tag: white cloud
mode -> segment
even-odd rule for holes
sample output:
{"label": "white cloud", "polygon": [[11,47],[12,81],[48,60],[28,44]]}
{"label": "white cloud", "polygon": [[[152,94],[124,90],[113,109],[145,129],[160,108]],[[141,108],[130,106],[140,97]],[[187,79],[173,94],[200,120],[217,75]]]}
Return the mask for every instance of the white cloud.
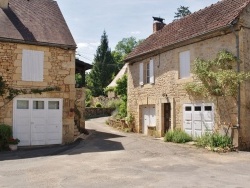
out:
{"label": "white cloud", "polygon": [[79,48],[85,48],[89,47],[89,43],[78,43],[77,46]]}
{"label": "white cloud", "polygon": [[132,31],[131,34],[134,35],[138,35],[142,33],[139,31]]}

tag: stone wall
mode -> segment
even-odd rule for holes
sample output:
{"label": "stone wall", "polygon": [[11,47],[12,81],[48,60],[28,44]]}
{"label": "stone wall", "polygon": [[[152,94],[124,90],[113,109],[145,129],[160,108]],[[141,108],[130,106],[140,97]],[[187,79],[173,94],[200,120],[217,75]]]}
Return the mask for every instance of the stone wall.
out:
{"label": "stone wall", "polygon": [[[74,108],[74,104],[76,92],[75,91],[75,50],[67,50],[55,47],[38,46],[34,45],[21,44],[4,42],[0,42],[0,74],[10,87],[18,89],[25,89],[38,88],[42,89],[49,86],[58,86],[61,90],[58,92],[54,91],[41,94],[32,94],[17,96],[24,98],[59,98],[63,99],[63,141],[64,143],[73,141],[74,133],[74,117],[70,111],[71,108]],[[42,82],[22,81],[22,49],[42,51],[44,52],[44,79]],[[12,126],[13,120],[13,101],[4,106],[4,102],[1,98],[0,103],[1,108],[0,115],[0,119],[1,123],[5,123]]]}
{"label": "stone wall", "polygon": [[85,118],[92,118],[104,116],[111,116],[112,112],[116,109],[110,108],[96,108],[86,107],[85,110]]}

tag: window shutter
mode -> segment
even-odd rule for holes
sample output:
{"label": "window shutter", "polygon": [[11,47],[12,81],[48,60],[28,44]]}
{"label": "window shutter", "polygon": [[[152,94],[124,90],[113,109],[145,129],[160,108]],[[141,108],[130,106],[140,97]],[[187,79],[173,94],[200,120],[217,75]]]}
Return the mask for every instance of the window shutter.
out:
{"label": "window shutter", "polygon": [[144,79],[143,76],[144,71],[143,68],[143,63],[140,63],[140,70],[139,74],[140,72],[139,79],[139,84],[142,85],[144,84],[143,79]]}
{"label": "window shutter", "polygon": [[150,83],[153,84],[154,82],[154,61],[152,60],[150,60]]}
{"label": "window shutter", "polygon": [[22,80],[25,81],[43,81],[43,77],[44,59],[44,52],[40,51],[27,50],[23,50],[22,63]]}
{"label": "window shutter", "polygon": [[31,69],[30,71],[31,63],[30,64],[31,55],[30,50],[23,50],[22,57],[22,80],[25,81],[30,81],[31,79]]}
{"label": "window shutter", "polygon": [[40,51],[35,51],[37,52],[33,53],[33,68],[34,72],[33,77],[33,81],[43,81],[43,77],[44,61],[44,52]]}
{"label": "window shutter", "polygon": [[186,78],[190,76],[190,51],[184,51],[186,52],[182,52],[179,54],[180,68],[180,74],[179,72],[180,78]]}

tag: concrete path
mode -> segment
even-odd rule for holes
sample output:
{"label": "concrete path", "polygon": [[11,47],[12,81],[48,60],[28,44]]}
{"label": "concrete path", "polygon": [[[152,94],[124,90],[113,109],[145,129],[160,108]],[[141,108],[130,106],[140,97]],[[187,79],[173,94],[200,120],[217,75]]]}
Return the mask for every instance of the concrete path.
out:
{"label": "concrete path", "polygon": [[99,118],[87,121],[87,127],[92,133],[87,140],[80,142],[53,156],[42,156],[30,158],[11,160],[4,160],[0,161],[0,187],[16,187],[20,188],[37,187],[109,187],[154,187],[187,188],[220,187],[235,188],[250,187],[250,153],[245,152],[221,154],[214,153],[188,145],[181,145],[169,143],[165,143],[161,140],[155,140],[154,138],[132,133],[123,133],[109,127],[104,123],[107,118]]}

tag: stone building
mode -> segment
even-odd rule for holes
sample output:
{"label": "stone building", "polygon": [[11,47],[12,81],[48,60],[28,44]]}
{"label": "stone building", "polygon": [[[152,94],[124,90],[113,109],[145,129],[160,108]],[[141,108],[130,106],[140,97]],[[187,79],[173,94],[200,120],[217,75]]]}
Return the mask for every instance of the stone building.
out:
{"label": "stone building", "polygon": [[197,57],[208,60],[214,59],[219,51],[226,50],[239,57],[241,62],[240,67],[240,71],[249,71],[250,67],[250,0],[224,0],[219,2],[178,20],[166,25],[161,18],[156,18],[153,27],[154,32],[141,44],[130,53],[126,59],[129,64],[128,69],[128,112],[132,114],[135,118],[135,124],[137,131],[146,134],[157,134],[163,136],[167,130],[179,128],[194,136],[199,136],[206,131],[219,130],[222,134],[224,129],[229,132],[233,138],[234,144],[241,149],[246,149],[250,147],[249,104],[250,100],[249,83],[248,81],[241,84],[239,106],[236,101],[228,99],[219,99],[217,102],[215,99],[203,98],[194,99],[188,94],[184,88],[185,83],[194,82],[191,71],[192,69],[192,63]]}
{"label": "stone building", "polygon": [[[13,127],[13,135],[21,140],[20,146],[59,144],[72,142],[74,138],[74,107],[76,95],[75,82],[75,56],[76,44],[65,21],[56,1],[50,0],[5,0],[0,2],[0,75],[6,82],[9,87],[19,90],[22,89],[28,91],[28,94],[19,95],[9,102],[4,96],[0,101],[0,121]],[[34,92],[42,90],[41,94]]]}

